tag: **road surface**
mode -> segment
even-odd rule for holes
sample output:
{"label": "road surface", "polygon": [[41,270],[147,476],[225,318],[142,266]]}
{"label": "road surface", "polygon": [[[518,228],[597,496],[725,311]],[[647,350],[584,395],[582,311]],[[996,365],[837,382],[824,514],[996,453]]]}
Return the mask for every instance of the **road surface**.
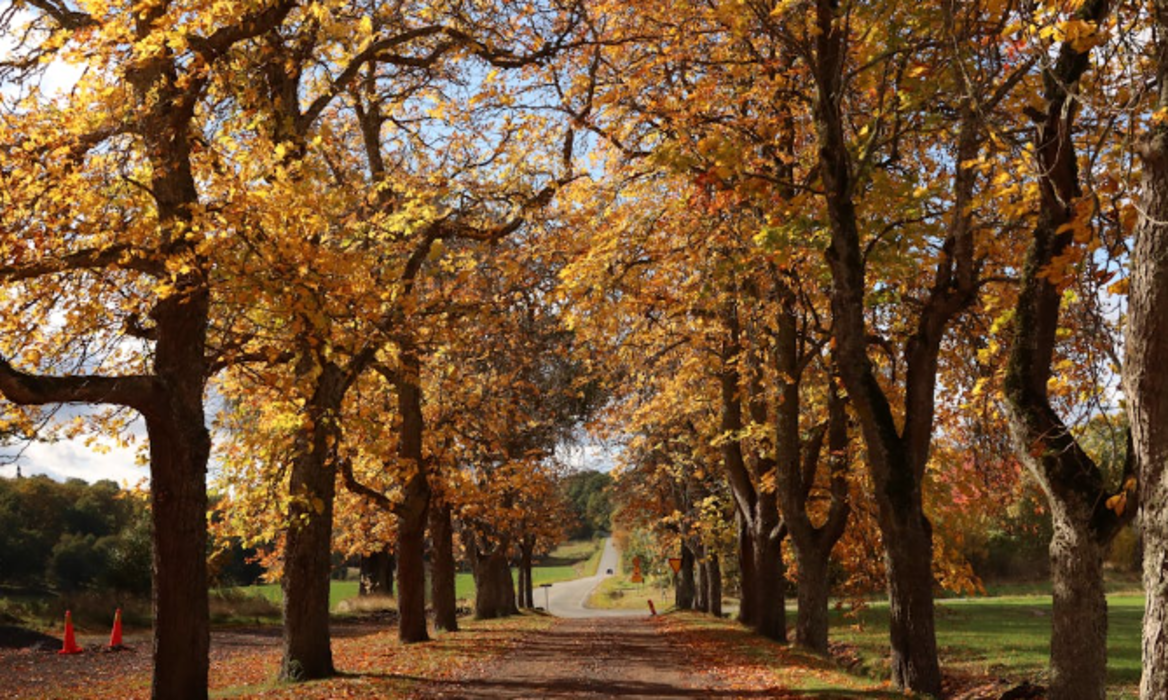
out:
{"label": "road surface", "polygon": [[586,600],[602,581],[610,575],[605,572],[609,570],[615,571],[618,567],[618,554],[611,538],[607,537],[596,575],[590,577],[552,584],[548,589],[539,588],[534,591],[534,603],[538,606],[546,606],[547,611],[556,616],[567,618],[622,617],[646,617],[649,611],[625,610],[605,610],[586,607]]}
{"label": "road surface", "polygon": [[592,700],[615,697],[637,699],[777,697],[775,693],[754,693],[724,688],[716,675],[703,672],[693,661],[691,651],[643,615],[640,619],[626,618],[562,619],[550,629],[531,635],[520,646],[501,657],[480,665],[460,678],[433,683],[422,688],[416,696],[427,700],[439,698],[484,699],[511,699],[522,698]]}

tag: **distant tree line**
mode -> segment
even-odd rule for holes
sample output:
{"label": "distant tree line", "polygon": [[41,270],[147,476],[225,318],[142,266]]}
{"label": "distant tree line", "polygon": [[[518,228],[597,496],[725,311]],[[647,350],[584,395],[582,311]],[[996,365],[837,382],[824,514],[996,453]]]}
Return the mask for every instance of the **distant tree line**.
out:
{"label": "distant tree line", "polygon": [[576,518],[576,526],[569,534],[570,539],[587,539],[599,533],[611,531],[612,505],[611,493],[612,477],[609,473],[587,470],[570,475],[565,478],[563,486],[567,499]]}
{"label": "distant tree line", "polygon": [[25,478],[0,480],[0,585],[52,589],[67,593],[92,587],[137,594],[149,593],[151,576],[151,528],[145,499],[107,479],[91,484],[77,478],[62,483],[41,475]]}

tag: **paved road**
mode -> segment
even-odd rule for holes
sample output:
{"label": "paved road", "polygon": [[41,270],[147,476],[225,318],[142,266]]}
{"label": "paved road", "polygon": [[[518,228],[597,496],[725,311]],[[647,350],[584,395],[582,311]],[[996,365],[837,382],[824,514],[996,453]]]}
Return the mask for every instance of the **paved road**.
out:
{"label": "paved road", "polygon": [[595,589],[607,576],[606,571],[611,570],[615,571],[618,566],[618,554],[611,538],[607,538],[605,543],[596,576],[552,584],[548,589],[537,589],[534,593],[536,606],[545,605],[545,590],[548,611],[559,617],[572,618],[617,617],[647,617],[647,611],[627,610],[605,610],[586,607],[586,600]]}

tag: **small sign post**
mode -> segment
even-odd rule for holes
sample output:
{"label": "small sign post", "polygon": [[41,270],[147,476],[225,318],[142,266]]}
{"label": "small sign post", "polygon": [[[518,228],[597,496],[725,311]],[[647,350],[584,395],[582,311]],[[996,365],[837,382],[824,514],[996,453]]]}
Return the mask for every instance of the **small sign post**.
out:
{"label": "small sign post", "polygon": [[682,562],[682,559],[677,557],[668,558],[668,562],[675,575],[676,574],[679,574]]}
{"label": "small sign post", "polygon": [[545,611],[550,613],[549,590],[552,584],[544,583],[539,586],[545,590]]}

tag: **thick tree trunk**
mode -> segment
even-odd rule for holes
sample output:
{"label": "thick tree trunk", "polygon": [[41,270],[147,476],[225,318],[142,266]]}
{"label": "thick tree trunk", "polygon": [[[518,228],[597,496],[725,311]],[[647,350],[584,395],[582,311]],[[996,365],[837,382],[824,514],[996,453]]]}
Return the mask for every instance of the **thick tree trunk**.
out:
{"label": "thick tree trunk", "polygon": [[[1022,268],[1022,278],[1014,315],[1014,337],[1004,383],[1008,415],[1016,453],[1043,488],[1050,504],[1054,529],[1050,550],[1054,588],[1050,694],[1052,698],[1104,698],[1106,693],[1106,603],[1103,595],[1102,558],[1104,550],[1124,521],[1106,507],[1109,498],[1103,474],[1056,413],[1047,393],[1058,337],[1063,280],[1049,273],[1051,263],[1074,245],[1074,234],[1066,224],[1073,222],[1075,201],[1081,196],[1074,133],[1078,83],[1089,66],[1089,50],[1066,40],[1043,74],[1044,111],[1035,129],[1035,150],[1041,206]],[[1088,0],[1078,7],[1078,19],[1101,23],[1111,7],[1105,0]],[[1134,469],[1129,457],[1125,475]]]}
{"label": "thick tree trunk", "polygon": [[331,556],[332,504],[332,474],[321,476],[322,465],[314,465],[312,479],[296,478],[297,465],[293,467],[293,482],[311,488],[305,502],[294,504],[290,510],[291,522],[286,537],[283,578],[283,594],[284,641],[280,677],[286,680],[301,681],[326,677],[334,674],[329,627],[329,603]]}
{"label": "thick tree trunk", "polygon": [[430,516],[430,530],[432,546],[431,577],[431,595],[436,629],[451,631],[458,631],[456,589],[456,575],[453,545],[453,532],[451,506],[444,503],[432,505]]}
{"label": "thick tree trunk", "polygon": [[[1143,554],[1142,569],[1146,597],[1143,631],[1140,697],[1144,700],[1168,699],[1168,374],[1163,370],[1164,358],[1168,356],[1168,236],[1168,150],[1168,126],[1155,125],[1140,144],[1139,153],[1143,166],[1139,210],[1142,215],[1134,231],[1124,366],[1125,391],[1132,428],[1132,447],[1137,465]],[[1156,38],[1157,108],[1164,109],[1168,107],[1168,0],[1155,0]]]}
{"label": "thick tree trunk", "polygon": [[1106,660],[1107,610],[1103,581],[1103,562],[1106,545],[1101,545],[1085,523],[1089,520],[1074,514],[1055,512],[1054,517],[1054,534],[1050,545],[1053,585],[1050,698],[1102,698],[1106,697]]}
{"label": "thick tree trunk", "polygon": [[696,592],[694,605],[694,609],[703,612],[709,612],[709,589],[708,568],[705,561],[699,561],[696,566],[695,574],[696,576]]}
{"label": "thick tree trunk", "polygon": [[940,675],[935,638],[931,529],[923,513],[892,514],[881,506],[882,533],[889,533],[885,540],[885,556],[890,606],[891,665],[894,683],[900,687],[911,688],[938,685],[932,694],[939,694]]}
{"label": "thick tree trunk", "polygon": [[748,528],[742,515],[738,513],[736,518],[737,530],[740,594],[740,604],[737,621],[746,626],[753,626],[756,619],[756,582],[754,549]]}
{"label": "thick tree trunk", "polygon": [[407,643],[427,641],[429,637],[426,622],[425,599],[425,573],[424,560],[426,528],[431,495],[427,475],[428,471],[423,449],[424,421],[422,406],[421,365],[420,357],[410,336],[406,335],[399,339],[400,380],[398,386],[398,405],[402,420],[399,452],[402,462],[415,468],[404,487],[400,506],[397,549],[398,572],[399,638]]}
{"label": "thick tree trunk", "polygon": [[429,641],[425,610],[425,534],[428,509],[429,491],[425,478],[420,476],[408,483],[404,495],[407,506],[399,509],[398,537],[396,546],[397,556],[398,601],[399,611],[399,636],[402,641],[408,643]]}
{"label": "thick tree trunk", "polygon": [[475,618],[481,620],[509,616],[518,612],[515,599],[515,591],[505,547],[499,546],[487,554],[475,551],[471,557],[476,590],[475,603]]}
{"label": "thick tree trunk", "polygon": [[334,673],[329,626],[329,600],[332,542],[332,532],[336,471],[329,457],[335,450],[337,413],[343,394],[344,375],[335,364],[326,361],[318,377],[314,393],[308,402],[311,427],[297,437],[289,487],[293,497],[289,510],[284,557],[283,583],[284,643],[280,675],[282,679],[299,681],[327,677]]}
{"label": "thick tree trunk", "polygon": [[755,546],[750,538],[750,532],[742,513],[738,513],[737,517],[738,531],[738,585],[739,591],[738,612],[738,622],[747,626],[754,626],[757,614],[755,607],[755,602],[757,597],[755,593]]}
{"label": "thick tree trunk", "polygon": [[722,617],[723,612],[722,607],[722,595],[723,591],[721,570],[719,556],[715,553],[710,553],[708,557],[706,565],[709,590],[709,613],[716,617]]}
{"label": "thick tree trunk", "polygon": [[677,583],[675,591],[675,605],[678,610],[689,610],[694,608],[695,589],[694,572],[695,560],[692,550],[683,540],[680,545],[681,561],[681,566],[677,576]]}
{"label": "thick tree trunk", "polygon": [[381,550],[370,554],[362,555],[360,559],[359,584],[358,596],[392,596],[394,589],[394,572],[395,562],[394,557],[389,550]]}
{"label": "thick tree trunk", "polygon": [[[206,463],[210,450],[210,439],[203,423],[200,389],[197,416],[188,412],[187,420],[179,419],[180,425],[159,425],[161,418],[147,418],[152,470],[151,495],[153,530],[153,591],[152,595],[154,663],[152,697],[156,700],[172,698],[193,699],[206,698],[209,667],[209,617],[206,564]],[[196,405],[191,401],[185,401],[191,409]]]}
{"label": "thick tree trunk", "polygon": [[828,653],[828,633],[829,625],[828,612],[829,594],[828,573],[830,561],[830,553],[818,548],[801,548],[795,547],[795,551],[798,564],[799,576],[797,591],[798,605],[796,628],[796,643],[800,646],[824,654]]}
{"label": "thick tree trunk", "polygon": [[785,537],[785,530],[779,532],[772,526],[765,531],[756,532],[753,544],[755,582],[754,586],[755,598],[754,603],[756,618],[752,627],[759,634],[769,639],[783,642],[787,642],[785,600],[785,589],[786,585],[785,570],[782,558],[782,544]]}

